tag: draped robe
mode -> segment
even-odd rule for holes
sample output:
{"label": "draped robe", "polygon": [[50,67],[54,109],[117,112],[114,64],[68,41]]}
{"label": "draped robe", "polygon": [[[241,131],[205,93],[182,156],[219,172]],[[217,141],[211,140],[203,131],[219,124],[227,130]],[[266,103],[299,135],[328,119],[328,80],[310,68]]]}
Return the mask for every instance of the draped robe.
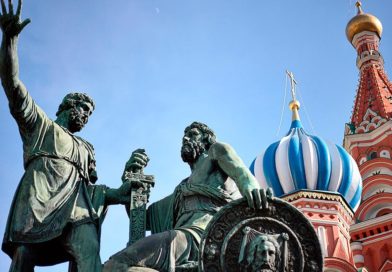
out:
{"label": "draped robe", "polygon": [[104,215],[106,210],[104,197],[106,186],[96,186],[92,187],[90,182],[91,174],[95,172],[95,163],[93,146],[81,138],[74,135],[65,128],[52,121],[35,103],[28,93],[25,97],[17,97],[10,105],[10,110],[18,125],[23,144],[24,166],[25,172],[17,188],[10,210],[3,242],[2,249],[12,257],[13,251],[18,244],[29,243],[40,243],[49,241],[61,235],[67,224],[81,224],[90,222],[97,223],[100,215]]}

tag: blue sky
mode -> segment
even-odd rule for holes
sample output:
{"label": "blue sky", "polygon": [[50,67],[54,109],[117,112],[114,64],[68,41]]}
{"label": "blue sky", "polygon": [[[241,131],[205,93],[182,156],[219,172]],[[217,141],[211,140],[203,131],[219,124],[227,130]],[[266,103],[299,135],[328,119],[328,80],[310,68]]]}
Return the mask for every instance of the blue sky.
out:
{"label": "blue sky", "polygon": [[[155,175],[156,185],[151,194],[151,200],[155,201],[171,193],[178,182],[189,175],[190,169],[180,158],[181,138],[185,127],[193,121],[202,121],[214,129],[220,141],[230,143],[247,165],[266,147],[284,135],[289,130],[291,115],[285,102],[281,130],[279,129],[285,92],[285,69],[293,71],[297,80],[302,107],[300,112],[306,132],[315,134],[338,144],[342,143],[345,123],[349,121],[358,82],[358,70],[355,64],[356,52],[345,37],[345,25],[356,13],[354,0],[286,1],[228,0],[160,0],[76,1],[24,0],[23,17],[33,19],[21,35],[19,46],[20,76],[37,103],[53,118],[61,100],[69,91],[81,91],[93,96],[97,106],[86,128],[79,134],[95,146],[99,183],[118,188],[124,164],[133,150],[140,147],[144,147],[152,160],[144,172]],[[23,171],[21,142],[16,125],[9,112],[4,92],[0,92],[0,154],[0,232],[3,233],[10,204]],[[103,261],[126,245],[128,237],[128,222],[124,207],[111,207],[103,227],[101,255]],[[377,16],[383,24],[384,31],[380,49],[384,57],[386,71],[392,73],[392,2],[388,0],[363,0],[364,10]],[[8,256],[0,252],[0,271],[7,271],[10,263]],[[49,268],[37,268],[36,271],[67,271],[66,264]]]}

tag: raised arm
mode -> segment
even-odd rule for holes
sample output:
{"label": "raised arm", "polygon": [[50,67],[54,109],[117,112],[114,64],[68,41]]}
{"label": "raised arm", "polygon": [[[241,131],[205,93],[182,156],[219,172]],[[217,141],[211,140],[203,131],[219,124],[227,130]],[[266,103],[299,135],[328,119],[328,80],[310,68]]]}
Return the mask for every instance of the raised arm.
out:
{"label": "raised arm", "polygon": [[265,191],[261,189],[259,184],[248,168],[244,164],[240,157],[239,157],[231,146],[227,144],[216,142],[218,143],[213,144],[209,150],[209,155],[211,159],[216,161],[221,169],[231,178],[235,181],[240,192],[242,196],[246,198],[250,207],[255,208],[265,208],[267,205],[267,195]]}
{"label": "raised arm", "polygon": [[30,19],[26,19],[22,23],[21,18],[22,0],[18,0],[18,5],[15,13],[13,7],[12,0],[8,0],[8,12],[4,0],[1,1],[0,27],[2,31],[2,41],[0,51],[0,78],[7,97],[10,103],[11,109],[17,105],[19,101],[27,96],[27,91],[23,84],[19,78],[19,68],[17,50],[18,36],[23,29],[30,21]]}

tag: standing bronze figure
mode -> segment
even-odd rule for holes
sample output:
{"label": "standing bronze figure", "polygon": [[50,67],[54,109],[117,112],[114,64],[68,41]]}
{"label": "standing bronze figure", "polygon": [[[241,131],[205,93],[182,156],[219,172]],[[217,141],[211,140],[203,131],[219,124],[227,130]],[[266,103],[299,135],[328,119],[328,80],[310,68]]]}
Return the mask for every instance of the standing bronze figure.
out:
{"label": "standing bronze figure", "polygon": [[0,26],[2,31],[2,41],[0,51],[0,72],[1,82],[9,102],[10,111],[17,123],[23,143],[25,172],[19,184],[10,210],[2,248],[12,259],[10,271],[34,272],[34,266],[39,265],[46,266],[70,260],[70,271],[90,271],[99,272],[102,268],[99,252],[99,230],[108,204],[129,203],[130,183],[125,183],[118,189],[111,189],[104,186],[93,186],[97,179],[93,146],[89,142],[73,134],[83,129],[95,107],[93,100],[84,93],[71,93],[66,95],[59,107],[56,120],[52,121],[34,101],[19,78],[17,47],[19,34],[30,21],[29,19],[21,21],[22,0],[18,1],[16,12],[14,12],[12,1],[8,1],[8,10],[3,0],[1,0]]}

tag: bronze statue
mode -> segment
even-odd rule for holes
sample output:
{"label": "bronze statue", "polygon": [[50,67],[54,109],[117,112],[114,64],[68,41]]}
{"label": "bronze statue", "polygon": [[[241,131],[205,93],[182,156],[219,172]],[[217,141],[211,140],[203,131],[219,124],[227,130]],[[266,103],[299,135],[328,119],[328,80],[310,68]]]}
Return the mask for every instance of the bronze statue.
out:
{"label": "bronze statue", "polygon": [[3,0],[1,0],[0,26],[2,31],[2,42],[0,50],[0,75],[2,84],[9,102],[10,111],[17,123],[23,143],[25,172],[19,184],[10,210],[2,248],[12,259],[10,271],[34,271],[34,265],[50,265],[70,260],[70,271],[101,271],[102,267],[99,255],[99,228],[109,204],[128,203],[131,184],[125,183],[118,189],[111,189],[104,186],[93,186],[97,179],[93,146],[85,140],[73,134],[85,126],[95,107],[92,99],[84,93],[73,93],[66,95],[58,109],[56,121],[52,121],[34,101],[19,78],[19,71],[17,50],[18,36],[30,20],[21,21],[22,0],[18,1],[16,12],[14,12],[12,1],[9,1],[8,11]]}
{"label": "bronze statue", "polygon": [[[36,265],[46,266],[69,261],[71,272],[128,271],[241,271],[280,271],[287,268],[291,271],[321,271],[323,263],[320,246],[312,226],[300,212],[283,201],[273,198],[270,190],[264,191],[230,145],[216,141],[215,133],[204,123],[194,122],[185,129],[182,141],[181,158],[190,166],[191,174],[177,185],[172,194],[145,209],[150,189],[154,184],[154,176],[144,175],[143,170],[149,160],[143,148],[134,151],[124,170],[123,183],[118,189],[111,189],[104,185],[95,185],[97,178],[93,145],[74,134],[85,126],[95,107],[93,100],[84,93],[71,93],[65,96],[56,114],[56,120],[52,121],[34,101],[19,78],[17,47],[19,34],[31,20],[21,21],[22,0],[19,0],[15,13],[12,0],[8,0],[8,11],[4,1],[1,0],[0,27],[2,31],[2,43],[0,49],[0,79],[9,102],[10,111],[17,123],[23,143],[25,172],[16,191],[7,222],[2,248],[12,259],[10,271],[33,272]],[[100,242],[100,227],[106,214],[107,206],[112,204],[125,204],[128,208],[131,224],[129,246],[111,257],[103,267],[99,256]],[[152,232],[150,236],[143,238],[146,228]]]}
{"label": "bronze statue", "polygon": [[176,187],[173,194],[149,206],[147,213],[147,227],[154,234],[140,240],[111,257],[104,265],[104,271],[139,271],[144,267],[160,271],[180,271],[184,269],[197,270],[200,239],[207,225],[220,208],[243,195],[247,200],[250,207],[258,209],[267,206],[267,197],[265,191],[260,189],[257,182],[248,169],[232,148],[227,144],[216,141],[216,137],[213,131],[205,124],[194,122],[185,129],[181,151],[181,156],[184,162],[188,163],[191,169],[191,174]]}

